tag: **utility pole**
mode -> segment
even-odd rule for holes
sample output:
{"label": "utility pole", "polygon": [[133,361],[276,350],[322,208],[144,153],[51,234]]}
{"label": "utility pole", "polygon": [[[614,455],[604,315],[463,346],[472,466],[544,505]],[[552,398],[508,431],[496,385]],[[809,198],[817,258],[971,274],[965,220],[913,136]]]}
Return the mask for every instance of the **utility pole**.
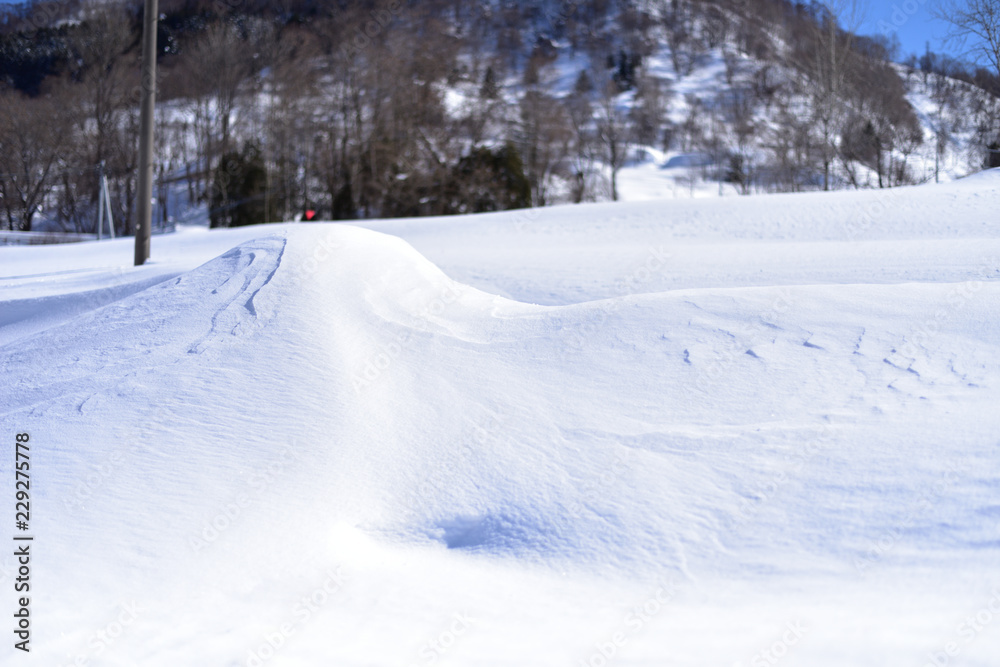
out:
{"label": "utility pole", "polygon": [[140,123],[139,170],[137,201],[137,221],[135,241],[135,266],[143,265],[150,255],[152,202],[154,117],[156,90],[156,67],[158,4],[157,0],[145,0],[143,36],[142,43],[141,87],[142,93]]}

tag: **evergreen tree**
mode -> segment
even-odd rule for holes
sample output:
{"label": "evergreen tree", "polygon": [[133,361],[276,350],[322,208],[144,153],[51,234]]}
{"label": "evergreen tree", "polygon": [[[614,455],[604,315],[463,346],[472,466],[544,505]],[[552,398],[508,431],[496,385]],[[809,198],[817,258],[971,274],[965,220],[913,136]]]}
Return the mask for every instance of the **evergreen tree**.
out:
{"label": "evergreen tree", "polygon": [[211,227],[233,227],[257,224],[274,221],[273,210],[267,210],[266,202],[267,174],[261,154],[256,145],[248,142],[240,152],[230,152],[225,155],[215,171],[213,182],[210,213]]}

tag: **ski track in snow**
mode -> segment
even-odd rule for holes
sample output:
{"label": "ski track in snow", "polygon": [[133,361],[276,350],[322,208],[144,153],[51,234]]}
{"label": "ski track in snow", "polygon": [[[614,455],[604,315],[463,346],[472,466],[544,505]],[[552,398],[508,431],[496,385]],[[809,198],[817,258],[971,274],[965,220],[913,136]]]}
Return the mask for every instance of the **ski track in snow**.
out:
{"label": "ski track in snow", "polygon": [[[246,244],[233,249],[218,259],[228,264],[227,271],[232,273],[221,286],[212,290],[212,295],[231,294],[221,309],[211,316],[212,327],[210,332],[191,346],[190,352],[200,354],[210,342],[227,333],[237,335],[241,329],[245,329],[257,322],[258,314],[253,302],[260,290],[270,282],[280,265],[287,241],[281,238],[273,242]],[[241,312],[234,304],[241,300],[246,313]],[[275,246],[279,247],[275,257]]]}

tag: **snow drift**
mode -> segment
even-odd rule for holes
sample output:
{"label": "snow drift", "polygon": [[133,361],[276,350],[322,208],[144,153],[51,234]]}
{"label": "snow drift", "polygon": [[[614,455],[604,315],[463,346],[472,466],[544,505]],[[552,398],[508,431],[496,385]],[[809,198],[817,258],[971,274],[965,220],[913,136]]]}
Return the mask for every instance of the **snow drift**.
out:
{"label": "snow drift", "polygon": [[[378,223],[425,248],[424,255],[396,236],[350,226],[291,225],[173,238],[152,267],[137,271],[110,295],[106,274],[69,274],[73,289],[43,276],[64,252],[86,265],[90,244],[68,249],[3,249],[8,299],[2,306],[3,433],[31,432],[37,586],[34,660],[39,664],[151,665],[597,664],[596,656],[622,664],[750,664],[794,622],[809,630],[787,655],[787,664],[878,664],[922,660],[948,642],[963,614],[988,604],[996,576],[1000,351],[995,333],[1000,311],[996,264],[966,258],[997,250],[996,179],[906,191],[924,211],[910,226],[874,219],[870,239],[831,239],[852,194],[827,200],[833,213],[811,226],[782,224],[799,198],[768,197],[749,204],[591,206],[466,220]],[[918,280],[872,274],[890,243]],[[962,653],[968,664],[984,664],[997,642],[985,632]],[[105,295],[44,317],[44,298]],[[576,253],[585,238],[605,252],[589,266]],[[945,204],[952,196],[969,215],[948,225]],[[472,266],[469,257],[490,254],[510,267]],[[548,276],[585,274],[592,277],[564,287]],[[697,236],[703,214],[718,220]]]}

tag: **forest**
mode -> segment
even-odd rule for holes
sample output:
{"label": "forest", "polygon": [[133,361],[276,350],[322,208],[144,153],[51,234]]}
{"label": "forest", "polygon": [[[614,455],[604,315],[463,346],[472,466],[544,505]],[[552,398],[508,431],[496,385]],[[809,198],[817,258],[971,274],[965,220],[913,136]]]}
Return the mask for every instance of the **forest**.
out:
{"label": "forest", "polygon": [[[703,173],[741,194],[905,185],[929,177],[912,169],[911,157],[919,149],[943,156],[959,136],[968,137],[968,161],[975,169],[1000,165],[1000,73],[930,52],[904,59],[893,37],[858,35],[829,4],[768,0],[598,0],[522,3],[493,0],[354,1],[160,0],[155,168],[161,224],[169,224],[168,189],[184,188],[189,205],[204,207],[214,228],[314,217],[329,220],[459,214],[619,198],[618,174],[641,146],[708,156]],[[0,9],[0,229],[31,231],[42,222],[62,231],[93,232],[101,177],[106,174],[117,233],[132,234],[135,219],[142,1],[51,0]],[[916,80],[929,89],[936,110],[930,134],[905,96]],[[716,61],[725,84],[696,95],[681,89],[692,73]]]}

